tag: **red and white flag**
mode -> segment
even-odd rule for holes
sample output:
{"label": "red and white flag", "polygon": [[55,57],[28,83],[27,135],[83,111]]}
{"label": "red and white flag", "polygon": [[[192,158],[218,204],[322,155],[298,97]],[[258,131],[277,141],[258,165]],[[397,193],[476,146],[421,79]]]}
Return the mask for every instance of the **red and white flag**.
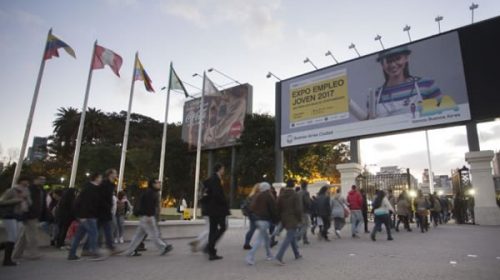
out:
{"label": "red and white flag", "polygon": [[121,57],[121,56],[110,50],[105,48],[98,45],[96,45],[95,48],[95,53],[92,64],[92,69],[100,69],[104,68],[105,65],[108,65],[117,76],[120,77],[119,71],[121,67],[123,61]]}

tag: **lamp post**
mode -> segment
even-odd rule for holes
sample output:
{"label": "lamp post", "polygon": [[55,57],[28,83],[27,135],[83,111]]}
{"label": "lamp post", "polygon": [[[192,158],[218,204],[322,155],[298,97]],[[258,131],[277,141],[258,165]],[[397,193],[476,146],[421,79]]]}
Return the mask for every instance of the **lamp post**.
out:
{"label": "lamp post", "polygon": [[66,178],[62,177],[60,179],[61,184],[63,184],[65,179]]}
{"label": "lamp post", "polygon": [[469,8],[471,11],[471,23],[474,23],[474,10],[478,8],[479,6],[478,4],[472,3],[470,7]]}
{"label": "lamp post", "polygon": [[437,21],[438,27],[438,32],[440,35],[441,31],[440,23],[443,19],[443,17],[438,15],[435,19],[436,23]]}
{"label": "lamp post", "polygon": [[241,85],[241,83],[233,78],[214,68],[210,68],[206,71],[210,72],[214,71],[225,77],[226,77],[226,78],[231,80],[239,85]]}
{"label": "lamp post", "polygon": [[375,41],[379,41],[381,45],[383,51],[385,48],[383,44],[381,39],[383,38],[381,36],[377,34],[377,35],[374,39]]}
{"label": "lamp post", "polygon": [[276,78],[277,80],[281,81],[281,79],[271,72],[269,71],[266,76],[267,79],[268,77],[268,79],[272,77]]}
{"label": "lamp post", "polygon": [[361,56],[357,49],[356,48],[355,44],[353,43],[352,43],[349,45],[349,49],[353,49],[356,53],[358,56],[359,57]]}
{"label": "lamp post", "polygon": [[313,63],[307,56],[303,62],[304,64],[309,63],[317,70],[318,70],[318,69],[314,63]]}
{"label": "lamp post", "polygon": [[328,50],[325,54],[325,56],[331,56],[335,62],[337,65],[338,63],[338,62],[336,58],[335,58],[330,50]]}
{"label": "lamp post", "polygon": [[403,28],[403,30],[405,33],[406,31],[410,42],[412,41],[411,39],[410,32],[411,26],[407,25]]}

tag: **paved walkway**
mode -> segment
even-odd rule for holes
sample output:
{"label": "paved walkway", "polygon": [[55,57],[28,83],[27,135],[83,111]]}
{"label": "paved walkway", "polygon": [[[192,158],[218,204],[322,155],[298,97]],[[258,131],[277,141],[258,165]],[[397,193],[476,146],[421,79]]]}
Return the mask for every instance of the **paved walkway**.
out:
{"label": "paved walkway", "polygon": [[192,254],[187,245],[187,240],[173,240],[174,250],[169,255],[160,257],[151,243],[146,244],[149,250],[140,257],[133,258],[118,256],[99,262],[84,260],[76,262],[70,262],[65,259],[68,252],[48,248],[43,250],[44,258],[37,261],[23,261],[19,267],[0,267],[0,279],[5,280],[81,279],[122,280],[128,279],[159,280],[192,280],[196,279],[211,280],[267,279],[271,280],[288,279],[313,280],[330,279],[403,279],[407,280],[444,279],[500,279],[500,227],[484,227],[468,225],[445,225],[431,230],[425,234],[415,231],[410,233],[402,232],[394,234],[395,241],[385,241],[385,232],[378,235],[378,242],[372,242],[367,234],[363,234],[361,239],[353,240],[350,236],[347,226],[342,233],[344,238],[327,243],[318,241],[315,237],[311,237],[311,244],[300,249],[305,258],[295,261],[290,250],[285,256],[286,266],[279,266],[272,262],[265,261],[263,248],[257,252],[256,266],[247,266],[244,261],[245,252],[242,247],[244,228],[231,227],[219,245],[219,253],[225,257],[222,261],[210,262],[201,254]]}

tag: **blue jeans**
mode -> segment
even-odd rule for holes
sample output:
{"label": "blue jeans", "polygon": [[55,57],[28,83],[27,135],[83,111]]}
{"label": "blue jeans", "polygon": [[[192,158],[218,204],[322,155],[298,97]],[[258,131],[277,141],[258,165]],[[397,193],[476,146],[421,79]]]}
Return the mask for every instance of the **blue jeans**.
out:
{"label": "blue jeans", "polygon": [[391,215],[387,214],[383,214],[385,215],[375,215],[375,217],[374,222],[375,220],[375,225],[370,236],[375,237],[377,232],[381,230],[382,223],[383,224],[384,224],[386,228],[387,236],[389,239],[391,236]]}
{"label": "blue jeans", "polygon": [[247,256],[247,260],[249,260],[253,261],[257,250],[260,246],[262,242],[264,242],[264,246],[266,250],[266,253],[267,257],[272,257],[271,251],[270,248],[270,239],[268,231],[270,227],[271,223],[269,221],[261,220],[256,220],[255,223],[259,231],[259,234],[255,243],[251,250],[249,252]]}
{"label": "blue jeans", "polygon": [[[97,224],[97,245],[98,247],[102,247],[102,241],[101,228],[104,235],[105,243],[106,243],[106,247],[111,250],[114,250],[113,237],[113,221],[101,221],[103,222],[98,221]],[[90,247],[89,240],[87,240],[83,247],[84,251],[89,251]]]}
{"label": "blue jeans", "polygon": [[89,251],[93,253],[97,253],[97,219],[93,218],[87,219],[81,219],[77,230],[73,239],[70,251],[68,256],[76,256],[76,252],[79,245],[86,233],[88,235],[88,239]]}
{"label": "blue jeans", "polygon": [[300,252],[299,254],[298,247],[296,237],[297,228],[293,228],[291,229],[287,229],[287,231],[285,239],[282,243],[282,244],[276,256],[276,260],[282,261],[285,252],[288,248],[289,245],[291,245],[295,258],[299,258],[300,256]]}
{"label": "blue jeans", "polygon": [[362,212],[361,210],[351,210],[351,227],[352,235],[357,235],[359,226],[363,221],[363,217]]}
{"label": "blue jeans", "polygon": [[251,240],[254,233],[257,228],[255,219],[252,214],[248,217],[249,219],[249,228],[245,236],[245,241],[244,245],[250,245]]}

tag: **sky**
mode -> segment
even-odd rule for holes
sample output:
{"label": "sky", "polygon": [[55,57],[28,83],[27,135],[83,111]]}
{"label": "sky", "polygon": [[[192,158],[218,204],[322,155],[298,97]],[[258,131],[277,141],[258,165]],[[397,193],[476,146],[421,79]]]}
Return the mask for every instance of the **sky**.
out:
{"label": "sky", "polygon": [[[134,55],[137,50],[141,61],[151,78],[157,93],[148,93],[137,82],[132,111],[163,122],[165,93],[159,89],[168,83],[168,71],[171,60],[181,80],[201,88],[201,78],[191,76],[213,67],[241,82],[253,84],[253,112],[274,114],[274,100],[275,80],[265,78],[268,70],[283,79],[313,70],[311,65],[302,62],[308,56],[319,68],[331,65],[333,60],[323,54],[329,49],[340,62],[352,59],[357,56],[348,46],[352,41],[362,55],[380,51],[380,44],[373,38],[379,33],[386,48],[406,43],[409,39],[402,29],[407,24],[411,26],[411,38],[415,40],[436,34],[438,30],[434,18],[438,15],[445,17],[441,23],[442,32],[471,24],[470,1],[452,0],[388,1],[345,1],[323,0],[319,1],[241,0],[188,0],[184,1],[162,0],[12,1],[0,0],[0,60],[4,66],[0,76],[0,159],[7,159],[11,150],[20,149],[48,29],[53,27],[53,34],[68,43],[76,52],[76,61],[61,49],[60,57],[47,61],[29,141],[30,146],[33,136],[49,136],[52,131],[52,122],[59,107],[82,107],[93,42],[98,39],[99,44],[114,51],[124,58],[119,79],[108,68],[94,72],[90,92],[89,106],[108,112],[127,110]],[[382,166],[393,165],[411,169],[413,174],[420,179],[423,169],[428,167],[425,133],[421,131],[382,137],[364,138],[360,142],[362,164],[375,171]],[[468,150],[464,126],[429,130],[432,168],[435,174],[449,174],[450,170],[465,165],[464,155]],[[500,121],[478,125],[481,149],[498,151],[500,146]],[[481,0],[475,14],[475,22],[500,15],[500,2],[496,0]],[[168,122],[181,122],[185,97],[180,94],[172,94]],[[216,84],[227,84],[231,81],[213,71],[209,76]],[[186,86],[194,94],[199,90]]]}

